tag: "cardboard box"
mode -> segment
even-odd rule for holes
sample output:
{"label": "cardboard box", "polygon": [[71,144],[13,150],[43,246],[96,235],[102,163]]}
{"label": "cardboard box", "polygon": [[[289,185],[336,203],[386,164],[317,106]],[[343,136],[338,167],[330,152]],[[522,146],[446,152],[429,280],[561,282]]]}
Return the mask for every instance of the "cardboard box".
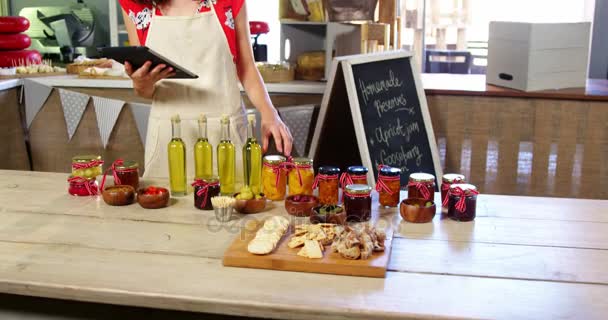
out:
{"label": "cardboard box", "polygon": [[587,22],[575,23],[534,23],[512,22],[490,22],[488,53],[488,61],[486,83],[527,91],[532,91],[578,87],[585,87],[589,60],[590,32],[591,23]]}

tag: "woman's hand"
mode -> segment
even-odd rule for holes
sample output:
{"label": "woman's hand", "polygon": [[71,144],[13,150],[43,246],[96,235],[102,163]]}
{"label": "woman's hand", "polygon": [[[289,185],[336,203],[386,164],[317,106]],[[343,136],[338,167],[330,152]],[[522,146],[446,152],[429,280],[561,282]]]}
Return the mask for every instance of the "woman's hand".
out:
{"label": "woman's hand", "polygon": [[269,109],[269,110],[261,113],[262,120],[261,123],[261,127],[264,152],[267,152],[269,143],[270,136],[274,139],[277,150],[287,156],[291,155],[293,143],[293,138],[289,129],[280,118],[275,109]]}
{"label": "woman's hand", "polygon": [[134,89],[136,94],[144,98],[152,99],[155,91],[155,84],[160,80],[171,77],[175,74],[172,67],[168,67],[164,64],[161,64],[150,70],[152,63],[148,60],[143,66],[136,70],[133,70],[133,66],[129,62],[125,62],[125,71],[129,77],[133,80]]}

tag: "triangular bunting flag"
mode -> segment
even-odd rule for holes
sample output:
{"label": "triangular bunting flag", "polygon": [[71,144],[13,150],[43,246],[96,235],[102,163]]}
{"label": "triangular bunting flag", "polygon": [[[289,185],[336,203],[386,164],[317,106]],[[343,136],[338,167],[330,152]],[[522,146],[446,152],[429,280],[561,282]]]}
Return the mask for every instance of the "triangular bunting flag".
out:
{"label": "triangular bunting flag", "polygon": [[130,103],[131,109],[136,122],[142,143],[145,147],[146,141],[147,129],[149,117],[151,109],[151,106],[142,104]]}
{"label": "triangular bunting flag", "polygon": [[90,97],[88,95],[63,89],[59,89],[60,97],[61,102],[64,113],[64,118],[66,123],[69,139],[71,140],[78,127],[84,113]]}
{"label": "triangular bunting flag", "polygon": [[25,104],[27,127],[28,129],[30,127],[37,114],[38,114],[44,104],[52,91],[52,87],[46,86],[37,82],[28,79],[24,79]]}
{"label": "triangular bunting flag", "polygon": [[104,148],[106,148],[110,137],[113,130],[116,122],[120,114],[125,103],[124,101],[117,100],[93,96],[92,97],[96,114],[97,123]]}

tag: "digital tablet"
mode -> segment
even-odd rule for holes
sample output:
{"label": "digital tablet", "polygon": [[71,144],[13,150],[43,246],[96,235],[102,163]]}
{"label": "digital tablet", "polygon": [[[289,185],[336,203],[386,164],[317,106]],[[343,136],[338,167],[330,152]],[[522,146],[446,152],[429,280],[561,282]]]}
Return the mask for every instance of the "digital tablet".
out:
{"label": "digital tablet", "polygon": [[183,67],[145,46],[133,46],[129,47],[108,47],[100,48],[99,51],[101,57],[112,59],[123,64],[127,61],[132,65],[134,69],[137,69],[144,65],[145,61],[152,61],[151,71],[156,66],[160,64],[164,64],[173,68],[175,72],[175,76],[171,77],[173,79],[195,79],[199,77]]}

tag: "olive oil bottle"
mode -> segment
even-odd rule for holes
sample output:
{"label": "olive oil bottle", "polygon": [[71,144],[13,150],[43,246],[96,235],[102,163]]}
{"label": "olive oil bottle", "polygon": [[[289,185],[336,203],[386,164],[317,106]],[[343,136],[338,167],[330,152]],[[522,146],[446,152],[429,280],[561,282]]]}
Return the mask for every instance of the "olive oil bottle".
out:
{"label": "olive oil bottle", "polygon": [[252,191],[257,196],[261,191],[262,158],[262,149],[254,134],[256,122],[255,115],[251,114],[248,117],[248,136],[247,141],[243,148],[243,155],[244,179],[245,185],[249,186]]}
{"label": "olive oil bottle", "polygon": [[220,182],[220,192],[224,195],[233,195],[235,192],[236,164],[236,154],[235,147],[231,140],[230,133],[230,120],[227,115],[223,115],[221,121],[221,134],[220,143],[217,148],[217,163]]}
{"label": "olive oil bottle", "polygon": [[200,179],[207,177],[213,177],[213,150],[212,145],[208,142],[207,127],[207,117],[202,113],[198,121],[199,131],[199,138],[197,142],[194,147],[195,167],[195,178]]}
{"label": "olive oil bottle", "polygon": [[186,158],[186,147],[184,142],[181,138],[181,121],[179,115],[174,115],[171,120],[172,124],[172,139],[168,146],[169,174],[171,193],[174,196],[183,196],[187,194],[186,185],[187,187]]}

